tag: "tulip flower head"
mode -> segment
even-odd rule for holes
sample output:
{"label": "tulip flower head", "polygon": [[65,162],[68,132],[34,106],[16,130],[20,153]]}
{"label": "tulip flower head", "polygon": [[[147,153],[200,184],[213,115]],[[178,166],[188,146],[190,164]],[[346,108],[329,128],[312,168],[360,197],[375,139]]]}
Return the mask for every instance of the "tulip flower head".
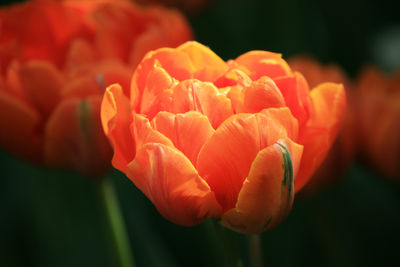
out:
{"label": "tulip flower head", "polygon": [[141,191],[150,199],[165,218],[175,223],[188,226],[197,224],[209,218],[220,219],[222,224],[234,230],[245,233],[259,233],[273,228],[287,216],[291,208],[295,192],[302,188],[323,160],[336,136],[345,108],[345,96],[342,84],[324,83],[309,91],[307,82],[300,73],[293,72],[279,54],[263,51],[252,51],[226,63],[208,48],[196,42],[188,42],[174,49],[163,48],[147,53],[136,69],[132,77],[130,98],[126,97],[120,85],[115,84],[108,87],[102,102],[101,115],[104,130],[114,149],[113,166],[126,174]]}
{"label": "tulip flower head", "polygon": [[45,166],[73,169],[83,174],[94,177],[101,176],[109,169],[112,151],[102,129],[99,115],[101,99],[107,85],[118,81],[128,87],[133,69],[148,50],[166,46],[174,47],[192,38],[189,26],[179,13],[158,7],[150,7],[142,8],[124,0],[76,1],[33,0],[0,8],[0,126],[2,130],[0,134],[0,146],[17,156]]}

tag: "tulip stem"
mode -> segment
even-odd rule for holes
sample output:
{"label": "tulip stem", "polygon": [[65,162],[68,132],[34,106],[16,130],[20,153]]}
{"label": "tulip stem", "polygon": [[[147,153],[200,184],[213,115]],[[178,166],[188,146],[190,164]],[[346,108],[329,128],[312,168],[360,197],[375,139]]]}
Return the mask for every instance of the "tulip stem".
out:
{"label": "tulip stem", "polygon": [[135,266],[133,257],[129,242],[128,235],[125,226],[122,214],[120,209],[118,200],[112,180],[108,177],[104,177],[99,180],[99,190],[100,200],[104,209],[104,213],[109,234],[110,242],[111,246],[114,251],[115,260],[119,263],[112,266],[129,267],[133,267]]}
{"label": "tulip stem", "polygon": [[251,234],[253,235],[248,235],[248,241],[250,260],[250,266],[255,267],[262,267],[263,265],[262,254],[261,243],[261,239],[259,234]]}
{"label": "tulip stem", "polygon": [[218,223],[219,222],[214,221],[214,225],[215,231],[217,235],[217,238],[221,241],[224,253],[226,266],[231,267],[243,267],[242,260],[238,251],[236,242],[233,231],[230,230],[224,227]]}

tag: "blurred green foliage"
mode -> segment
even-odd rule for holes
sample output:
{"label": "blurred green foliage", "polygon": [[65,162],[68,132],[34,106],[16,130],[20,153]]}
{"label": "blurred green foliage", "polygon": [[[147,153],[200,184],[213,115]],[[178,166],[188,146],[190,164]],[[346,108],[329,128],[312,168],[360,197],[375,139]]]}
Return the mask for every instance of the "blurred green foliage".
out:
{"label": "blurred green foliage", "polygon": [[[380,32],[400,24],[400,17],[393,0],[367,1],[268,0],[217,0],[202,12],[189,18],[194,29],[197,40],[209,46],[224,59],[234,58],[249,50],[261,49],[283,53],[285,58],[301,53],[311,54],[323,62],[336,62],[353,77],[365,63],[372,62],[374,39]],[[42,267],[65,266],[113,266],[108,239],[98,201],[96,182],[70,172],[42,169],[19,160],[1,150],[0,158],[0,266],[38,266]],[[398,266],[398,254],[400,235],[400,185],[376,174],[366,166],[358,163],[337,184],[313,196],[296,199],[292,212],[285,222],[275,229],[262,235],[265,266]],[[113,170],[111,175],[118,192],[138,266],[222,266],[221,249],[213,234],[213,230],[207,223],[191,228],[177,226],[163,219],[150,202],[123,174]],[[241,253],[246,256],[245,235],[236,234]],[[7,4],[14,1],[2,1],[1,4]]]}

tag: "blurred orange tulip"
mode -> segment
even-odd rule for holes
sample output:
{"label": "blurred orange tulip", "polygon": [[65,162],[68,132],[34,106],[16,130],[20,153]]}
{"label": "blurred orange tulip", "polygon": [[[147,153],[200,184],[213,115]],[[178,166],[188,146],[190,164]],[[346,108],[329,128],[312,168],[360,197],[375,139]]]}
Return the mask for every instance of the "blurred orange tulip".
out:
{"label": "blurred orange tulip", "polygon": [[295,192],[302,188],[323,160],[335,138],[345,109],[345,95],[342,85],[331,83],[320,84],[310,92],[306,81],[300,73],[293,72],[279,54],[263,51],[252,51],[226,63],[208,48],[196,42],[188,42],[175,49],[163,48],[148,53],[140,63],[132,78],[130,98],[126,97],[119,84],[108,87],[102,103],[101,115],[104,131],[114,147],[113,166],[125,173],[152,202],[165,218],[181,225],[195,225],[208,218],[221,218],[222,224],[237,231],[247,233],[258,233],[268,230],[280,223],[290,211]]}
{"label": "blurred orange tulip", "polygon": [[398,180],[400,179],[400,83],[400,72],[398,72],[391,77],[387,77],[377,69],[373,67],[368,67],[360,73],[356,86],[357,108],[359,136],[360,151],[365,159],[375,168],[388,177]]}
{"label": "blurred orange tulip", "polygon": [[[354,157],[355,151],[355,134],[354,129],[355,123],[354,108],[352,104],[347,104],[346,113],[338,137],[333,145],[326,158],[301,193],[308,194],[318,191],[340,179],[348,169]],[[346,90],[347,103],[353,103],[352,92],[352,87],[346,75],[342,72],[340,68],[334,65],[329,65],[323,66],[315,60],[307,56],[299,56],[289,60],[289,64],[293,70],[301,72],[312,88],[325,81],[330,81],[343,84]]]}
{"label": "blurred orange tulip", "polygon": [[19,157],[47,166],[73,169],[89,176],[99,176],[109,169],[112,151],[102,130],[100,119],[100,102],[107,84],[119,82],[128,87],[133,69],[147,50],[163,46],[176,46],[191,39],[191,32],[187,23],[179,13],[156,7],[141,8],[128,1],[121,0],[81,1],[70,0],[66,1],[35,0],[0,8],[0,122],[0,145]]}

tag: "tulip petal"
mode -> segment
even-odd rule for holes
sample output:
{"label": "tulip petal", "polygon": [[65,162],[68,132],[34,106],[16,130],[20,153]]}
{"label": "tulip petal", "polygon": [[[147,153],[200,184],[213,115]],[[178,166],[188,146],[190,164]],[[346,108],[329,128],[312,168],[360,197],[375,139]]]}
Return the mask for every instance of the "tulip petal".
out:
{"label": "tulip petal", "polygon": [[122,89],[117,83],[107,88],[102,101],[101,108],[101,119],[103,128],[106,135],[109,139],[114,149],[114,155],[112,161],[114,167],[124,172],[128,163],[134,159],[136,147],[134,140],[130,133],[129,128],[131,122],[130,116],[131,112],[128,98],[123,93]]}
{"label": "tulip petal", "polygon": [[298,168],[302,152],[303,147],[293,142],[289,139],[281,139],[276,143],[265,148],[258,153],[251,166],[248,177],[245,180],[239,194],[235,208],[228,211],[222,216],[222,224],[237,231],[245,233],[260,233],[268,230],[279,224],[289,213],[294,197],[294,182],[295,174],[294,169]]}
{"label": "tulip petal", "polygon": [[324,83],[313,89],[310,94],[312,103],[310,111],[310,118],[305,128],[299,137],[299,143],[304,145],[304,150],[301,164],[301,168],[298,175],[296,183],[296,192],[298,192],[307,182],[325,158],[329,149],[330,148],[338,133],[345,114],[346,106],[345,92],[342,84]]}
{"label": "tulip petal", "polygon": [[87,41],[83,39],[75,39],[77,40],[73,40],[69,48],[69,50],[66,56],[66,65],[68,69],[72,70],[81,66],[92,63],[96,60],[94,50],[91,44]]}
{"label": "tulip petal", "polygon": [[309,96],[309,90],[307,82],[301,74],[296,72],[293,76],[289,76],[279,77],[273,80],[281,92],[284,98],[286,104],[290,109],[294,117],[298,119],[300,127],[308,120],[309,116],[309,108],[310,103]]}
{"label": "tulip petal", "polygon": [[48,62],[36,61],[30,61],[29,63],[21,65],[19,69],[19,76],[22,88],[25,90],[26,94],[31,101],[41,113],[44,117],[48,117],[60,100],[60,94],[61,88],[64,84],[64,79],[61,73],[57,70],[55,66]]}
{"label": "tulip petal", "polygon": [[9,66],[6,73],[4,82],[4,86],[2,89],[9,95],[19,99],[27,105],[34,109],[36,109],[35,107],[28,97],[26,92],[22,86],[21,83],[19,70],[20,66],[19,62],[15,61],[13,61]]}
{"label": "tulip petal", "polygon": [[[50,61],[59,66],[62,64],[68,43],[72,39],[79,34],[81,34],[82,28],[81,22],[74,12],[70,9],[64,7],[61,3],[54,1],[30,1],[23,4],[13,5],[8,8],[2,8],[0,11],[0,19],[2,22],[2,39],[15,41],[15,46],[14,57],[24,61],[33,59],[38,60]],[[35,28],[30,26],[35,24]]]}
{"label": "tulip petal", "polygon": [[135,68],[145,54],[147,52],[162,47],[176,47],[186,41],[194,39],[193,38],[190,27],[181,13],[174,10],[167,10],[157,5],[150,5],[146,7],[146,14],[152,22],[151,27],[147,27],[135,40],[131,52],[131,62]]}
{"label": "tulip petal", "polygon": [[61,92],[63,99],[72,98],[85,98],[92,95],[98,95],[102,92],[102,88],[100,86],[98,81],[95,76],[90,75],[86,75],[88,76],[85,76],[70,80],[62,89]]}
{"label": "tulip petal", "polygon": [[174,147],[174,145],[171,140],[160,132],[153,128],[148,119],[142,115],[138,114],[133,114],[133,122],[130,129],[135,141],[136,147],[136,152],[143,146],[149,143],[155,143],[162,144],[167,146]]}
{"label": "tulip petal", "polygon": [[162,47],[167,47],[169,46],[167,41],[164,37],[159,28],[155,27],[150,27],[147,31],[143,33],[133,42],[131,51],[129,56],[131,65],[135,68],[139,64],[147,52]]}
{"label": "tulip petal", "polygon": [[140,108],[140,113],[146,114],[148,118],[152,119],[159,111],[167,110],[171,104],[171,100],[172,92],[171,88],[176,82],[160,65],[157,61],[153,67],[150,71],[147,77],[147,81],[142,95],[141,107]]}
{"label": "tulip petal", "polygon": [[[105,3],[94,10],[92,16],[96,21],[96,33],[94,42],[97,50],[99,51],[101,58],[109,58],[121,59],[125,62],[128,62],[131,45],[140,28],[140,24],[136,23],[135,19],[137,16],[135,10],[131,8],[124,8],[122,5],[118,4]],[[120,26],[124,24],[124,28]]]}
{"label": "tulip petal", "polygon": [[286,61],[282,59],[281,54],[274,53],[266,51],[250,51],[238,57],[235,62],[246,67],[250,71],[249,75],[252,80],[257,80],[263,76],[266,76],[271,78],[275,78],[280,76],[284,76],[291,75],[291,71],[289,66]]}
{"label": "tulip petal", "polygon": [[213,81],[222,74],[227,71],[228,67],[226,63],[217,55],[209,48],[195,41],[190,41],[192,42],[187,42],[176,48],[181,51],[187,54],[191,60],[196,70],[193,78],[198,79],[202,81]]}
{"label": "tulip petal", "polygon": [[265,76],[254,82],[248,87],[244,87],[242,91],[243,97],[243,103],[236,108],[237,112],[242,113],[255,113],[259,112],[264,109],[269,108],[277,108],[285,106],[285,102],[282,95],[280,91],[271,78]]}
{"label": "tulip petal", "polygon": [[129,97],[129,91],[131,75],[131,70],[121,63],[122,62],[111,60],[104,60],[95,64],[91,64],[78,67],[68,73],[69,77],[69,81],[68,82],[61,92],[63,99],[66,97],[74,97],[83,98],[92,95],[104,94],[106,87],[114,83],[118,83],[122,87],[125,96]]}
{"label": "tulip petal", "polygon": [[89,177],[98,177],[104,174],[110,167],[110,163],[112,152],[108,142],[101,128],[100,115],[100,110],[101,96],[94,96],[85,100],[73,99],[68,99],[62,102],[55,110],[46,125],[45,132],[45,163],[49,166],[59,168],[73,169]]}
{"label": "tulip petal", "polygon": [[148,143],[138,150],[135,159],[128,166],[127,171],[127,175],[135,184],[153,203],[161,214],[167,219],[177,224],[188,226],[195,225],[209,218],[216,218],[220,216],[221,208],[216,201],[215,196],[208,185],[199,175],[188,159],[179,151],[171,147],[160,144],[152,143]]}
{"label": "tulip petal", "polygon": [[42,153],[41,148],[42,138],[41,134],[38,130],[42,125],[43,121],[39,113],[20,100],[1,91],[0,92],[0,128],[2,129],[0,132],[0,142],[1,146],[12,152],[16,155],[36,162],[41,163],[42,159]]}
{"label": "tulip petal", "polygon": [[217,88],[211,83],[198,81],[200,80],[190,79],[191,80],[186,80],[180,83],[173,88],[172,102],[172,106],[168,111],[175,113],[184,113],[191,110],[195,110],[200,112],[207,116],[211,124],[215,129],[226,119],[233,114],[230,100],[223,94],[219,92]]}
{"label": "tulip petal", "polygon": [[[290,111],[286,108],[269,109],[261,113],[253,114],[248,114],[242,113],[234,115],[222,123],[216,131],[206,143],[199,154],[197,162],[197,169],[200,175],[204,178],[216,195],[217,200],[222,205],[224,212],[235,206],[239,192],[242,186],[244,180],[248,175],[252,163],[258,152],[266,147],[276,143],[279,139],[287,137],[288,133],[284,124],[293,124],[289,129],[294,129],[298,128],[296,119],[290,115]],[[296,141],[296,136],[291,132],[288,137]],[[290,117],[290,121],[283,121]]]}
{"label": "tulip petal", "polygon": [[184,154],[194,164],[196,163],[198,154],[200,150],[211,135],[215,132],[210,123],[207,117],[196,111],[190,111],[183,114],[174,114],[166,112],[160,112],[152,121],[153,128],[163,134],[171,140],[176,148]]}
{"label": "tulip petal", "polygon": [[234,86],[239,85],[244,87],[249,86],[251,85],[252,81],[245,72],[239,69],[234,68],[229,70],[221,76],[215,81],[213,82],[215,86],[219,87],[217,88],[222,88],[230,86]]}
{"label": "tulip petal", "polygon": [[180,81],[185,80],[191,78],[192,74],[194,73],[195,69],[189,57],[184,53],[171,48],[163,48],[147,53],[140,63],[137,67],[132,78],[131,87],[131,104],[134,109],[138,111],[140,110],[141,101],[141,97],[145,89],[146,84],[149,74],[155,65],[156,61],[158,62],[157,64],[167,72],[171,77]]}

